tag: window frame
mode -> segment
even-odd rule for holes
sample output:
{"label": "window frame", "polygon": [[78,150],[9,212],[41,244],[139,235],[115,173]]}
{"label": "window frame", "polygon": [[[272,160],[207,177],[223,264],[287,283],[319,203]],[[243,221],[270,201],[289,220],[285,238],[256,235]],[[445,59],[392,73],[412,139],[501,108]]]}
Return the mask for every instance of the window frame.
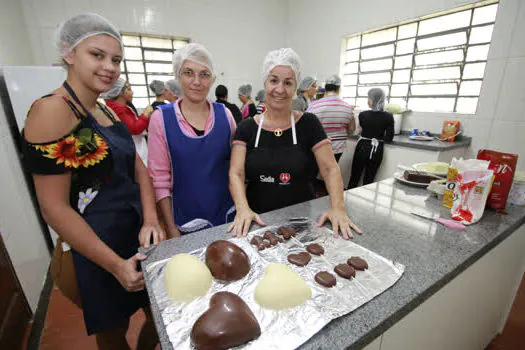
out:
{"label": "window frame", "polygon": [[[124,48],[124,57],[121,68],[121,77],[125,78],[128,82],[130,79],[129,74],[141,74],[144,78],[145,84],[131,84],[132,89],[135,87],[145,87],[148,93],[146,97],[144,96],[136,97],[142,99],[148,98],[148,104],[154,102],[156,97],[149,87],[151,76],[155,81],[154,76],[164,77],[170,76],[174,79],[174,74],[171,69],[170,72],[148,71],[147,66],[148,63],[172,64],[172,60],[158,60],[146,59],[145,51],[153,51],[169,53],[173,56],[177,49],[175,47],[175,42],[186,42],[187,45],[191,42],[189,38],[184,37],[160,35],[130,32],[121,32],[122,36],[138,37],[139,45],[131,45],[123,44]],[[170,40],[171,44],[171,48],[164,48],[144,46],[144,38],[151,39],[157,39]],[[132,59],[126,58],[125,52],[127,48],[139,48],[141,51],[142,59]],[[130,72],[127,64],[133,62],[140,62],[143,68],[143,72]],[[136,106],[142,108],[146,106]],[[166,80],[162,78],[158,80]]]}
{"label": "window frame", "polygon": [[[388,26],[351,35],[345,37],[343,43],[343,52],[341,58],[341,75],[343,79],[342,94],[343,99],[354,106],[363,107],[359,105],[361,100],[368,97],[359,94],[360,88],[389,87],[385,93],[389,102],[393,99],[397,102],[403,100],[405,104],[401,107],[408,107],[411,98],[419,99],[424,98],[454,98],[454,105],[452,110],[444,111],[438,110],[425,112],[461,113],[476,114],[481,88],[477,94],[461,94],[461,86],[462,82],[477,81],[483,84],[488,56],[484,59],[467,61],[468,48],[486,46],[490,50],[496,18],[492,21],[474,24],[475,10],[489,6],[496,5],[496,16],[499,9],[499,0],[489,0],[430,15]],[[437,18],[466,11],[470,12],[469,25],[460,27],[426,34],[419,34],[420,23],[425,20]],[[418,42],[423,39],[433,38],[456,33],[466,33],[466,40],[463,44],[432,48],[423,50],[418,48]],[[413,74],[425,69],[447,68],[448,67],[459,67],[459,77],[439,79],[415,80]],[[457,51],[462,50],[463,60],[455,60],[451,62],[416,65],[416,58],[426,54]],[[430,84],[456,84],[456,94],[414,94],[412,90],[414,86]],[[366,35],[389,30],[395,28],[395,39],[368,45],[364,45],[363,40]],[[386,56],[367,58],[362,57],[363,50],[371,49],[389,45],[394,45],[393,53]],[[471,43],[471,34],[473,29],[492,26],[492,32],[488,41]],[[464,76],[466,64],[484,63],[483,73],[481,77],[469,78]],[[381,60],[391,60],[391,68],[387,69],[362,71],[362,64]],[[458,111],[458,101],[463,98],[469,99],[474,98],[478,99],[475,110],[470,112]],[[362,75],[385,73],[390,74],[390,81],[361,83]],[[413,41],[412,50],[397,55],[399,41],[409,40]],[[409,81],[394,81],[394,73],[410,69]],[[400,28],[416,23],[414,34],[400,38]],[[392,87],[397,84],[409,85],[406,93],[392,96]],[[411,56],[412,61],[409,67],[396,67],[396,59]],[[348,53],[354,50],[359,50],[357,59],[348,59],[349,55],[356,56],[356,52]],[[348,80],[356,84],[344,84]],[[355,72],[355,64],[357,64],[357,72]],[[347,70],[349,65],[353,66]]]}

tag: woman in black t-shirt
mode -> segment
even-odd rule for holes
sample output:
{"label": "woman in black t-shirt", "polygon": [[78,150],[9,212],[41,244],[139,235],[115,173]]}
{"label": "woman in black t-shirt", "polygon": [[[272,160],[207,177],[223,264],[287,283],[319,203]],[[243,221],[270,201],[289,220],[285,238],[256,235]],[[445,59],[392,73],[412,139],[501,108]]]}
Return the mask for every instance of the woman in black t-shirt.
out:
{"label": "woman in black t-shirt", "polygon": [[360,233],[360,229],[351,222],[344,207],[342,178],[323,127],[315,115],[291,110],[292,101],[299,79],[300,64],[298,55],[292,50],[287,48],[269,52],[263,64],[263,76],[267,110],[262,114],[239,123],[233,144],[230,166],[230,189],[237,211],[234,222],[227,231],[239,236],[245,236],[254,220],[260,225],[264,225],[258,214],[295,204],[315,198],[313,185],[318,169],[325,180],[330,197],[331,208],[320,217],[318,224],[322,225],[327,219],[331,220],[335,236],[341,232],[344,239],[353,238],[352,229]]}
{"label": "woman in black t-shirt", "polygon": [[385,94],[382,89],[377,88],[369,89],[368,96],[368,106],[373,109],[359,113],[359,121],[362,131],[356,147],[352,164],[351,176],[348,188],[356,188],[364,170],[363,185],[369,184],[373,182],[383,158],[383,143],[392,141],[394,133],[394,120],[392,114],[384,111]]}

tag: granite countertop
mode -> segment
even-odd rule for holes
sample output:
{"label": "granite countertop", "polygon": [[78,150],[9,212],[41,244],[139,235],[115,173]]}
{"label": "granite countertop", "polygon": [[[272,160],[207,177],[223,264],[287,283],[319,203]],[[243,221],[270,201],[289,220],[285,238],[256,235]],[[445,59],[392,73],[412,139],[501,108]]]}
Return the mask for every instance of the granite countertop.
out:
{"label": "granite countertop", "polygon": [[[405,273],[395,285],[377,297],[356,310],[331,322],[304,344],[299,349],[319,349],[362,348],[379,336],[512,233],[525,222],[525,206],[511,206],[507,208],[508,216],[486,211],[480,222],[468,227],[466,231],[454,231],[434,222],[411,215],[412,210],[428,214],[439,214],[443,217],[450,217],[449,211],[434,197],[430,197],[425,189],[415,188],[399,183],[392,179],[386,180],[345,192],[345,202],[351,219],[364,231],[364,235],[355,238],[354,242],[387,258],[405,265]],[[162,243],[149,253],[143,265],[164,259],[177,253],[186,252],[201,248],[218,239],[225,239],[229,236],[225,225],[171,240]],[[261,215],[266,223],[282,222],[294,217],[306,216],[316,218],[329,207],[328,196]],[[154,315],[163,349],[172,349],[153,295],[149,294]],[[149,282],[146,275],[147,287]]]}
{"label": "granite countertop", "polygon": [[[462,135],[458,136],[454,142],[446,142],[435,139],[431,141],[423,141],[411,140],[408,133],[404,133],[397,135],[395,135],[391,143],[388,144],[392,145],[427,150],[440,152],[441,151],[447,151],[463,147],[467,147],[471,144],[472,138]],[[353,135],[349,138],[358,140],[359,136],[356,135]]]}

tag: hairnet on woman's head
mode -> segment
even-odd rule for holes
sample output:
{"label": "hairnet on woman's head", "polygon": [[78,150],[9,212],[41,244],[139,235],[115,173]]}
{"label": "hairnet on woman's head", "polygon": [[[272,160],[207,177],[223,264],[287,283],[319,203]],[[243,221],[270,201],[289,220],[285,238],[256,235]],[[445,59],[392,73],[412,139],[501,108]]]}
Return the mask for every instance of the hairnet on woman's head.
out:
{"label": "hairnet on woman's head", "polygon": [[333,75],[328,78],[327,78],[325,83],[326,85],[330,85],[341,86],[341,78],[337,75]]}
{"label": "hairnet on woman's head", "polygon": [[105,18],[95,13],[85,13],[73,17],[65,21],[59,26],[55,32],[55,44],[60,51],[61,57],[63,57],[74,49],[82,41],[89,37],[97,35],[108,35],[116,39],[123,50],[123,45],[121,36],[117,29]]}
{"label": "hairnet on woman's head", "polygon": [[238,95],[250,97],[252,92],[252,88],[251,84],[244,84],[246,85],[241,85],[238,90]]}
{"label": "hairnet on woman's head", "polygon": [[149,86],[150,88],[156,96],[158,96],[162,95],[165,88],[165,83],[159,80],[153,80],[150,84]]}
{"label": "hairnet on woman's head", "polygon": [[173,56],[173,69],[175,74],[175,78],[178,79],[179,77],[180,71],[185,60],[189,60],[195,62],[204,66],[215,76],[213,66],[212,58],[210,53],[205,47],[200,44],[196,43],[190,43],[175,52]]}
{"label": "hairnet on woman's head", "polygon": [[373,88],[368,91],[368,98],[369,98],[372,110],[377,111],[383,111],[384,109],[385,101],[386,97],[384,92],[382,89],[378,88]]}
{"label": "hairnet on woman's head", "polygon": [[264,89],[260,89],[262,90],[259,90],[255,98],[257,102],[265,102],[266,100],[266,94]]}
{"label": "hairnet on woman's head", "polygon": [[121,94],[126,83],[126,80],[122,78],[119,78],[108,91],[105,92],[100,95],[100,98],[107,99],[114,99],[116,98]]}
{"label": "hairnet on woman's head", "polygon": [[297,90],[300,92],[302,92],[306,91],[311,87],[313,86],[316,81],[313,77],[307,76],[309,77],[305,77],[301,82]]}
{"label": "hairnet on woman's head", "polygon": [[267,82],[266,81],[271,71],[277,66],[288,66],[293,70],[295,77],[296,84],[299,84],[301,77],[301,62],[299,57],[295,51],[290,48],[282,48],[268,52],[263,62],[262,72],[263,74],[263,82]]}
{"label": "hairnet on woman's head", "polygon": [[165,84],[166,89],[174,95],[180,97],[182,96],[182,92],[179,83],[175,80],[174,79],[167,81]]}

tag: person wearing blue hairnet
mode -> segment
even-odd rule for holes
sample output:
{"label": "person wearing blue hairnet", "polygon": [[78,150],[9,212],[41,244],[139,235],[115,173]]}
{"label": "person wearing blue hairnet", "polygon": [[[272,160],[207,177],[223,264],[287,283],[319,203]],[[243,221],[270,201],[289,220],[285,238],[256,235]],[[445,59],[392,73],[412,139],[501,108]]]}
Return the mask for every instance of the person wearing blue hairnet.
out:
{"label": "person wearing blue hairnet", "polygon": [[[59,234],[50,270],[60,271],[53,275],[54,281],[65,296],[82,308],[87,334],[95,336],[98,349],[130,349],[126,337],[130,317],[141,307],[146,311],[147,319],[140,334],[138,348],[153,349],[158,341],[149,310],[143,272],[137,270],[137,264],[147,256],[137,252],[140,245],[148,248],[152,237],[154,245],[165,238],[158,221],[153,188],[147,170],[137,154],[132,138],[127,128],[109,108],[97,102],[100,93],[111,91],[118,95],[125,84],[121,83],[113,88],[120,74],[120,65],[123,58],[123,43],[118,30],[104,18],[94,13],[76,15],[59,26],[56,39],[68,75],[63,85],[34,103],[28,114],[23,132],[23,148],[26,167],[32,174],[39,205],[44,221]],[[65,271],[71,271],[71,259],[75,272],[65,275]]]}
{"label": "person wearing blue hairnet", "polygon": [[171,103],[176,101],[180,98],[182,97],[182,91],[179,83],[174,79],[170,80],[168,80],[165,84],[165,99]]}
{"label": "person wearing blue hairnet", "polygon": [[255,98],[258,103],[256,107],[257,107],[257,114],[261,114],[266,111],[265,103],[266,99],[266,94],[264,90],[265,89],[260,89]]}
{"label": "person wearing blue hairnet", "polygon": [[297,89],[298,97],[293,100],[292,105],[292,109],[303,112],[307,109],[310,104],[314,99],[317,91],[317,81],[312,77],[306,76],[301,82]]}
{"label": "person wearing blue hairnet", "polygon": [[372,109],[359,113],[359,124],[362,131],[356,147],[352,163],[351,177],[349,183],[349,188],[356,188],[364,171],[363,182],[363,186],[373,182],[383,158],[383,154],[384,144],[392,141],[394,133],[394,119],[391,113],[384,111],[384,107],[386,98],[384,91],[379,88],[373,88],[368,91],[368,106]]}
{"label": "person wearing blue hairnet", "polygon": [[152,108],[154,109],[161,105],[165,105],[165,83],[159,80],[154,80],[149,84],[150,90],[154,93],[156,97],[155,101],[151,104]]}

